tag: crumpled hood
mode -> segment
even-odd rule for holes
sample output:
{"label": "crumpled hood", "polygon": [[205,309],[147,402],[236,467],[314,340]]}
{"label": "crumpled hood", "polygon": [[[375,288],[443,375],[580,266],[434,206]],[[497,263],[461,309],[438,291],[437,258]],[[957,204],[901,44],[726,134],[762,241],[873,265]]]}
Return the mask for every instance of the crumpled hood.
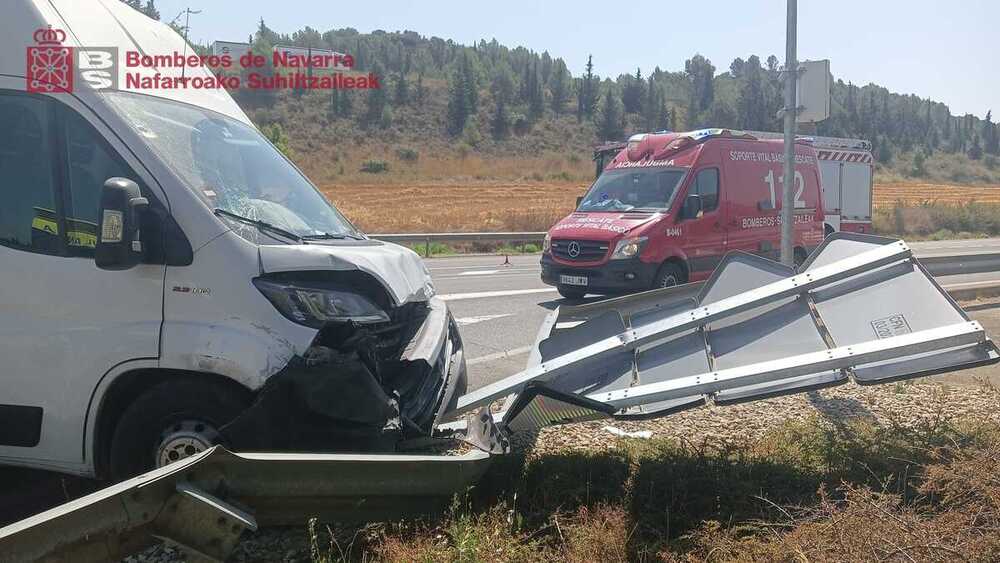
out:
{"label": "crumpled hood", "polygon": [[383,284],[398,304],[414,301],[427,301],[433,296],[434,290],[429,272],[419,256],[411,250],[395,244],[373,241],[369,244],[359,245],[335,245],[317,244],[295,245],[262,245],[258,247],[261,267],[264,273],[328,270],[360,270],[373,276]]}
{"label": "crumpled hood", "polygon": [[635,232],[648,223],[662,216],[662,213],[644,212],[638,213],[620,212],[611,213],[601,212],[574,212],[552,227],[549,232],[553,239],[575,238],[584,240],[611,241],[623,234]]}

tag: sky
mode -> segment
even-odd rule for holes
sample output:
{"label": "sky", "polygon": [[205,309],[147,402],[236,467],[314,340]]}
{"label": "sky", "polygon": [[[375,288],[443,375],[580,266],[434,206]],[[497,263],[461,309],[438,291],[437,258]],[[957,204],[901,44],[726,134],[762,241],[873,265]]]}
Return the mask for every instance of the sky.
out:
{"label": "sky", "polygon": [[[339,2],[313,0],[155,0],[163,20],[168,22],[187,7],[202,13],[191,16],[191,40],[204,44],[217,40],[245,41],[261,18],[275,31],[288,34],[307,25],[320,31],[350,26],[362,32],[409,30],[466,44],[495,38],[508,47],[521,46],[564,59],[575,76],[581,74],[589,54],[593,55],[596,73],[612,77],[641,68],[644,75],[657,66],[665,70],[683,70],[685,60],[698,52],[710,59],[720,73],[727,70],[734,57],[775,55],[784,62],[786,0],[751,0],[595,2],[583,0],[508,0],[492,3],[448,0],[387,0]],[[798,60],[830,59],[833,76],[860,85],[875,82],[895,92],[918,95],[948,104],[955,115],[971,113],[982,117],[989,108],[1000,114],[1000,5],[997,0],[845,0],[825,2],[798,1]]]}

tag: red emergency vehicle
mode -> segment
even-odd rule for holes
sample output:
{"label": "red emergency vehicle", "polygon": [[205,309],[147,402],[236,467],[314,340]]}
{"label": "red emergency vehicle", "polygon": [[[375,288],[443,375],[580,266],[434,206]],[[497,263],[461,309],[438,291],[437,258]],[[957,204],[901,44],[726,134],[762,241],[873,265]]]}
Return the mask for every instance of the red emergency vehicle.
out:
{"label": "red emergency vehicle", "polygon": [[[576,299],[588,293],[624,293],[706,279],[728,251],[739,250],[778,259],[780,252],[780,213],[783,184],[783,141],[761,138],[739,130],[708,129],[683,133],[636,134],[608,164],[578,203],[577,210],[551,228],[545,240],[541,261],[543,282],[557,287],[562,296]],[[823,202],[817,156],[811,140],[801,139],[795,145],[794,210],[794,255],[799,262],[824,239]]]}

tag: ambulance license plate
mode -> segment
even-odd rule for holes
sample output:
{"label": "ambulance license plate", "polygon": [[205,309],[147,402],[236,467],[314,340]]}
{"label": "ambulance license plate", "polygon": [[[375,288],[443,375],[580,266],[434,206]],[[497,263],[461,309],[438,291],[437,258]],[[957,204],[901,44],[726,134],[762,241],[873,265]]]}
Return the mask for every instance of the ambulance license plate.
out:
{"label": "ambulance license plate", "polygon": [[560,283],[565,285],[586,286],[588,285],[588,278],[585,276],[580,276],[560,275]]}

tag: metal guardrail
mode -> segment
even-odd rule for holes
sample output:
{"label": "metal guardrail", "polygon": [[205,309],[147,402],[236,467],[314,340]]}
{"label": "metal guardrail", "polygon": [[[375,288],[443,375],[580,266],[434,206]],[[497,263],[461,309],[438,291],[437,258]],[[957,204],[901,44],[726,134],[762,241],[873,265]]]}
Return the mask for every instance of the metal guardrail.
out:
{"label": "metal guardrail", "polygon": [[303,525],[311,516],[326,521],[371,521],[434,513],[444,510],[455,494],[464,491],[481,477],[491,461],[490,454],[475,450],[460,456],[381,454],[377,455],[347,454],[233,453],[217,446],[197,455],[128,480],[0,529],[0,561],[114,561],[158,540],[167,540],[204,559],[222,562],[245,530],[256,530],[258,525]]}
{"label": "metal guardrail", "polygon": [[541,243],[547,233],[543,232],[468,232],[464,233],[431,233],[369,234],[369,238],[400,244],[424,244],[424,256],[429,257],[432,242],[490,242],[513,243]]}

